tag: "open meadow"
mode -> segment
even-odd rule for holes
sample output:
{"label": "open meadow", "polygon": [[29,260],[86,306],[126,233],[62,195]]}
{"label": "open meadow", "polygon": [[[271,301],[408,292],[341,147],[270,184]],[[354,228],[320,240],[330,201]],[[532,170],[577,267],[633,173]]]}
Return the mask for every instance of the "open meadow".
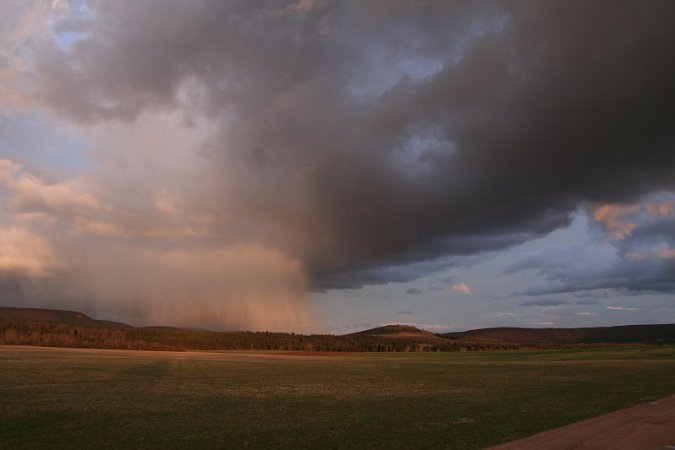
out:
{"label": "open meadow", "polygon": [[480,448],[501,443],[639,403],[675,393],[675,346],[605,348],[511,352],[380,353],[322,354],[255,352],[154,352],[1,346],[0,351],[0,448],[395,448]]}

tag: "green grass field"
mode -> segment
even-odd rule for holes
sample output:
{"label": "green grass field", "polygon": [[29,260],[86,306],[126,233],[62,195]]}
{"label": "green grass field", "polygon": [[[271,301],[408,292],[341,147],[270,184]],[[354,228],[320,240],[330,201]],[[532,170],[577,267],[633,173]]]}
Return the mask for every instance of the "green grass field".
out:
{"label": "green grass field", "polygon": [[86,350],[0,346],[0,448],[388,448],[482,448],[642,402],[675,393],[675,347],[655,347],[488,353],[367,353],[342,356],[316,356],[234,352],[186,353]]}

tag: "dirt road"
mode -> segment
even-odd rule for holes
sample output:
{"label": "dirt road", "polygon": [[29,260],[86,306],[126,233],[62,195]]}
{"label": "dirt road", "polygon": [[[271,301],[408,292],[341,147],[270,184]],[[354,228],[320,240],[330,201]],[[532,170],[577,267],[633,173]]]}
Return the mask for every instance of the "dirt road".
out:
{"label": "dirt road", "polygon": [[544,449],[548,450],[589,449],[633,450],[668,449],[675,450],[675,395],[663,399],[639,405],[566,426],[492,448],[492,450],[529,450]]}

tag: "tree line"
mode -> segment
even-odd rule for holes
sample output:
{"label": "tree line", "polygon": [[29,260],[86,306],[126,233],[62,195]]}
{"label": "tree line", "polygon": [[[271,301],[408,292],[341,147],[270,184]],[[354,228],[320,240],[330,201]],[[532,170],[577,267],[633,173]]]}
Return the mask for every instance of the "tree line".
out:
{"label": "tree line", "polygon": [[480,342],[420,337],[403,337],[366,335],[362,334],[340,335],[317,334],[309,335],[275,332],[218,332],[193,330],[155,328],[112,329],[83,327],[57,323],[47,323],[22,320],[0,320],[0,344],[11,345],[29,345],[59,347],[148,350],[273,350],[298,351],[377,352],[436,351],[509,350],[516,350],[519,346],[515,344]]}

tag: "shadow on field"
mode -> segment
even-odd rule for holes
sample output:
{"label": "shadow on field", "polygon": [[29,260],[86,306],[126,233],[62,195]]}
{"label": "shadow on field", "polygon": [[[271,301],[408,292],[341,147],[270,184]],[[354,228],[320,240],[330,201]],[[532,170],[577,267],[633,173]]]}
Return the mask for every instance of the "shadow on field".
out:
{"label": "shadow on field", "polygon": [[136,376],[146,378],[149,383],[153,384],[167,376],[168,368],[168,361],[157,361],[149,363],[136,365],[122,370],[117,373],[121,375]]}

